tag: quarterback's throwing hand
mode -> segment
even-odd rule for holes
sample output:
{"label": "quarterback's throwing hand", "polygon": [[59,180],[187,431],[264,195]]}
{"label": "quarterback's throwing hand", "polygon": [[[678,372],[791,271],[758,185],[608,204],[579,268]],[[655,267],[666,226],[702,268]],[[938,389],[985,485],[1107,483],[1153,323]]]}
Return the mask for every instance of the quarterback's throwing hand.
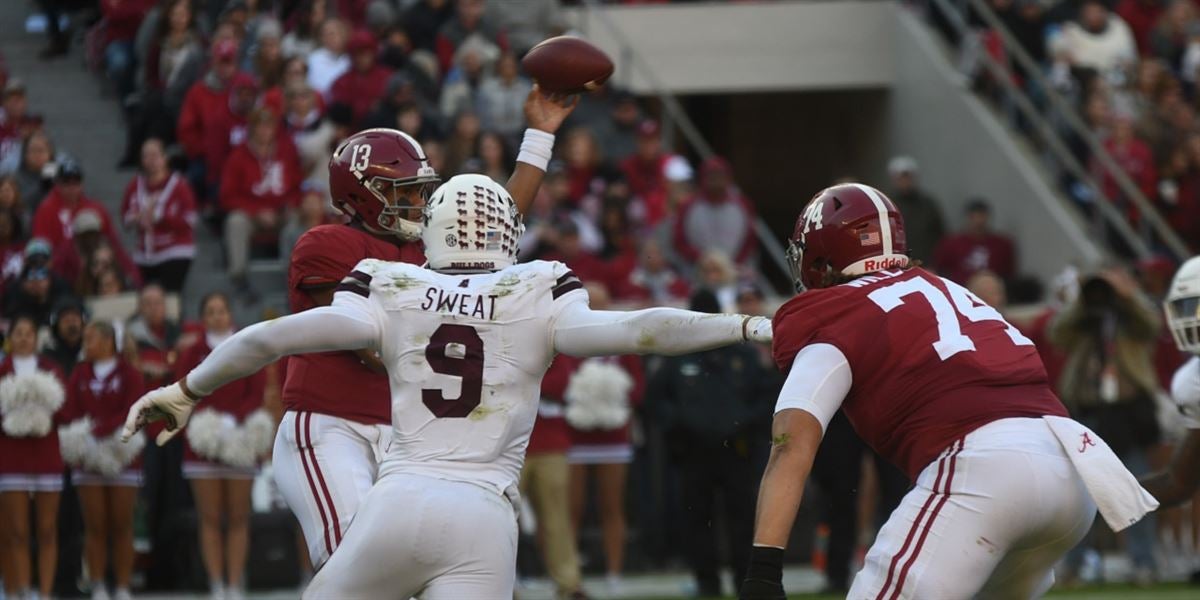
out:
{"label": "quarterback's throwing hand", "polygon": [[126,419],[121,439],[125,442],[148,423],[164,419],[168,427],[156,437],[156,445],[163,446],[186,426],[196,402],[185,390],[179,381],[169,386],[161,387],[146,394],[131,406]]}

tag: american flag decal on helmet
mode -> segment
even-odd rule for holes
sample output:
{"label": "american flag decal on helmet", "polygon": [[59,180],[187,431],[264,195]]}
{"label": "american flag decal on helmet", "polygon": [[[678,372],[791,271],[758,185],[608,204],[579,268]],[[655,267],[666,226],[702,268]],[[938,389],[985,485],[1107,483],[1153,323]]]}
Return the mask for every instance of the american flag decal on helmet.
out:
{"label": "american flag decal on helmet", "polygon": [[861,233],[859,236],[861,245],[866,246],[880,244],[880,236],[879,232],[871,232],[867,233]]}
{"label": "american flag decal on helmet", "polygon": [[370,285],[372,278],[370,275],[357,270],[352,272],[335,288],[335,292],[351,292],[368,299],[370,293]]}

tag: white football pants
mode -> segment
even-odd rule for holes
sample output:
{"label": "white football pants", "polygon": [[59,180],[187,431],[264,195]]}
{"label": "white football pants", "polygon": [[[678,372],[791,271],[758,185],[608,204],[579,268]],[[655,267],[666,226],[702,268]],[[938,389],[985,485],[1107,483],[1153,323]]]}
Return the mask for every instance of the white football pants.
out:
{"label": "white football pants", "polygon": [[416,596],[424,600],[489,600],[513,598],[517,544],[516,510],[508,498],[477,484],[399,473],[384,475],[369,492],[341,546],[312,581],[302,597],[306,600],[401,599]]}
{"label": "white football pants", "polygon": [[272,457],[274,478],[282,496],[300,523],[314,568],[320,568],[341,543],[362,501],[376,480],[379,462],[384,455],[391,438],[391,427],[386,425],[370,425],[319,413],[288,411],[283,416],[276,435]]}
{"label": "white football pants", "polygon": [[1054,582],[1053,565],[1086,535],[1096,514],[1096,506],[1057,438],[1041,418],[1009,418],[987,424],[954,443],[920,473],[916,486],[908,493],[880,531],[852,585],[848,599],[861,600],[1002,598],[1024,599],[1042,596]]}

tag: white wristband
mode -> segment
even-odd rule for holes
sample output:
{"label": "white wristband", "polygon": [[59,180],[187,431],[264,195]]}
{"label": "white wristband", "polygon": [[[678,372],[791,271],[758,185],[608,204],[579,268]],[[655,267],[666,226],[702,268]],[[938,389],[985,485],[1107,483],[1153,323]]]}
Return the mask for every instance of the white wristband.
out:
{"label": "white wristband", "polygon": [[553,134],[527,127],[516,161],[526,163],[543,171],[547,170],[552,153],[555,138]]}

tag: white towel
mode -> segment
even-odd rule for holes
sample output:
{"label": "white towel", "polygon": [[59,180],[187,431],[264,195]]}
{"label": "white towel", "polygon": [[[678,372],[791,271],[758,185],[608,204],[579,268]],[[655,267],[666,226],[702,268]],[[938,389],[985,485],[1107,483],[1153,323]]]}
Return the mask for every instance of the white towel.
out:
{"label": "white towel", "polygon": [[1087,427],[1069,418],[1044,415],[1044,420],[1057,438],[1076,469],[1097,506],[1101,515],[1114,531],[1125,529],[1159,506],[1158,501],[1143,488],[1106,443]]}

